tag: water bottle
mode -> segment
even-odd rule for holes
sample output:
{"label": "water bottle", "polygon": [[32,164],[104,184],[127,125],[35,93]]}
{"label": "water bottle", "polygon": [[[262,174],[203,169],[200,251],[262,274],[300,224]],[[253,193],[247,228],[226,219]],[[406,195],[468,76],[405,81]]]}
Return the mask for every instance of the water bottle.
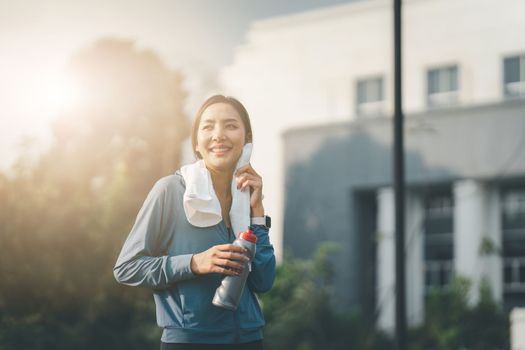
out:
{"label": "water bottle", "polygon": [[243,270],[241,274],[237,276],[225,276],[222,281],[220,286],[217,289],[212,302],[214,306],[222,307],[233,311],[237,309],[248,275],[251,270],[251,264],[256,252],[256,244],[257,238],[249,226],[247,231],[242,232],[239,236],[233,243],[233,245],[240,246],[248,250],[243,254],[251,259],[244,263]]}

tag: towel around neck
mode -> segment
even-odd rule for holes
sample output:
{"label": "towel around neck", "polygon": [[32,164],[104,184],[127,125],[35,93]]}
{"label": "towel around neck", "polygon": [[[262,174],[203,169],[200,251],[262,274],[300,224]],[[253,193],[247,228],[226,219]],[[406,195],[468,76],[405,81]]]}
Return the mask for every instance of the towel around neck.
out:
{"label": "towel around neck", "polygon": [[[208,227],[218,224],[222,219],[222,212],[220,203],[213,187],[212,179],[209,171],[206,167],[204,160],[201,159],[192,164],[186,165],[181,167],[181,173],[184,179],[186,186],[183,201],[184,210],[189,223],[198,227]],[[232,178],[231,186],[232,200],[232,204],[229,214],[232,227],[236,237],[250,225],[250,191],[248,187],[243,191],[238,190],[235,178]],[[236,165],[235,170],[249,163],[253,146],[251,142],[244,145],[242,153]]]}

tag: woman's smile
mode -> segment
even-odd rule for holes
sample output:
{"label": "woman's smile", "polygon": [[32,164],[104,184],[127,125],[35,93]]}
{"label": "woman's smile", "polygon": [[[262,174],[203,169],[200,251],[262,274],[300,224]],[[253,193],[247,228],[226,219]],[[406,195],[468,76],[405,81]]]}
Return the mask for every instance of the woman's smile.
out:
{"label": "woman's smile", "polygon": [[216,145],[216,146],[209,148],[209,151],[217,156],[221,156],[224,155],[231,150],[231,147],[229,147],[222,145]]}

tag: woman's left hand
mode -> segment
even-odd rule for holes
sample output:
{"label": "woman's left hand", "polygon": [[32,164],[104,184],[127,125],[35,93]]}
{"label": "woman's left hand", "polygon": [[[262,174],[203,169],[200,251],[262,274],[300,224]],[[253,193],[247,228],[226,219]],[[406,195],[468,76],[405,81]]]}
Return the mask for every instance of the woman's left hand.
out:
{"label": "woman's left hand", "polygon": [[250,164],[241,167],[236,171],[234,175],[237,181],[237,188],[243,191],[248,187],[250,188],[250,204],[252,213],[251,214],[252,217],[259,216],[264,216],[264,210],[262,202],[263,197],[262,193],[262,189],[263,185],[261,176],[252,168]]}

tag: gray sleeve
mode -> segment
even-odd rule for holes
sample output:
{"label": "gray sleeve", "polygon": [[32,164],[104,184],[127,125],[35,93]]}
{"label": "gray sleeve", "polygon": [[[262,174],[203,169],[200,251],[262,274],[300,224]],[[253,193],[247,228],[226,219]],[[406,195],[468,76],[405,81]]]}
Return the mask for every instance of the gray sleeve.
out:
{"label": "gray sleeve", "polygon": [[148,195],[124,244],[113,270],[115,278],[119,283],[131,286],[138,286],[155,289],[163,289],[179,281],[196,277],[191,270],[191,262],[192,254],[176,255],[178,256],[163,255],[161,251],[166,251],[166,247],[169,243],[174,221],[174,207],[172,203],[173,198],[169,198],[168,193],[169,178],[163,178],[156,183]]}

